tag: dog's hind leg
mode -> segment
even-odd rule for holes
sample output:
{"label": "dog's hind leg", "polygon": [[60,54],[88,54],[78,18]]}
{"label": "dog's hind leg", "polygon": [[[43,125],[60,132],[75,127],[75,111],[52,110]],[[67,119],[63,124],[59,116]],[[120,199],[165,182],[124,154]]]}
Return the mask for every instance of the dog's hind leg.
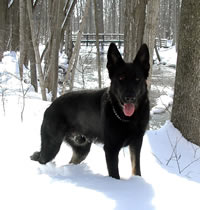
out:
{"label": "dog's hind leg", "polygon": [[54,159],[60,149],[64,136],[65,132],[61,130],[63,129],[47,129],[48,126],[47,125],[43,123],[42,127],[41,128],[41,151],[39,152],[35,152],[30,158],[33,160],[37,161],[42,164],[47,164],[45,163],[49,162]]}
{"label": "dog's hind leg", "polygon": [[78,164],[82,162],[86,158],[89,153],[91,146],[91,142],[89,142],[84,138],[86,137],[78,136],[77,136],[75,140],[75,141],[70,139],[66,140],[68,144],[72,147],[73,152],[72,157],[69,163],[72,164]]}

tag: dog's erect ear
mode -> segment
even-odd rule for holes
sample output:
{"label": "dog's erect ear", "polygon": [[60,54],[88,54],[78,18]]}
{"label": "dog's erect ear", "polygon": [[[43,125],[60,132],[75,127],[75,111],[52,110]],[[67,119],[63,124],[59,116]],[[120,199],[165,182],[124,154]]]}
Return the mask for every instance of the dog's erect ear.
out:
{"label": "dog's erect ear", "polygon": [[114,72],[113,67],[117,66],[115,65],[123,64],[124,62],[119,51],[118,52],[117,46],[113,43],[111,43],[108,50],[107,57],[107,66],[109,73],[110,78]]}
{"label": "dog's erect ear", "polygon": [[142,66],[144,70],[145,79],[149,78],[148,77],[150,67],[149,60],[149,52],[148,48],[146,44],[142,44],[138,52],[134,61],[135,62],[141,63],[139,64],[142,65]]}

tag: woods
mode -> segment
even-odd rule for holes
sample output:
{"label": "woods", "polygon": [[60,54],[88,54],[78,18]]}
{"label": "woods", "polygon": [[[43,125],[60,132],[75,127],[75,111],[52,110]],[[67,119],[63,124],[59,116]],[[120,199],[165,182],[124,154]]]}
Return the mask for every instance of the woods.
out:
{"label": "woods", "polygon": [[[0,54],[7,50],[20,50],[20,55],[19,66],[21,79],[23,79],[23,66],[30,68],[31,74],[31,83],[36,91],[38,91],[37,79],[38,79],[42,94],[42,98],[46,100],[45,89],[52,93],[52,101],[57,97],[58,69],[58,63],[59,53],[65,53],[68,57],[69,68],[63,84],[63,91],[67,83],[71,91],[73,87],[74,73],[77,63],[82,33],[96,33],[97,40],[96,44],[98,47],[98,34],[107,33],[117,34],[118,33],[124,34],[124,57],[127,61],[133,60],[135,53],[143,42],[147,43],[150,47],[151,61],[151,65],[153,62],[153,50],[155,41],[155,37],[170,39],[175,43],[174,37],[177,37],[177,27],[180,5],[180,1],[158,0],[149,1],[145,0],[141,1],[120,0],[104,1],[98,0],[94,1],[76,0],[58,0],[60,1],[47,0],[27,1],[21,0],[7,1],[1,1],[1,33]],[[97,57],[99,73],[99,87],[101,87],[100,60],[98,55]],[[72,34],[79,34],[75,44],[73,45]],[[44,46],[43,50],[38,55],[39,46]],[[10,36],[3,37],[7,31]],[[88,8],[88,12],[84,12],[85,8]],[[40,66],[44,63],[43,67]]]}
{"label": "woods", "polygon": [[[18,64],[19,62],[19,78],[24,82],[24,75],[28,73],[30,80],[30,85],[34,88],[35,92],[40,92],[43,100],[49,99],[53,101],[61,94],[74,89],[76,71],[80,71],[77,66],[81,59],[80,55],[81,41],[84,34],[93,34],[95,38],[96,55],[95,53],[96,64],[95,68],[98,85],[99,88],[103,87],[103,67],[101,63],[101,55],[104,50],[99,41],[101,34],[120,35],[124,37],[121,41],[123,54],[126,61],[132,61],[137,51],[142,43],[146,43],[149,47],[151,69],[148,83],[150,88],[152,75],[155,49],[157,53],[161,45],[162,40],[169,41],[176,47],[178,56],[174,100],[174,104],[172,112],[172,121],[177,128],[189,139],[200,145],[200,118],[199,109],[200,93],[199,46],[199,21],[200,16],[199,11],[199,3],[193,0],[186,1],[182,0],[121,0],[60,0],[56,1],[50,0],[12,0],[1,0],[0,5],[0,63],[2,60],[5,51],[14,51],[19,53]],[[65,55],[67,59],[67,65],[62,68],[62,74],[59,73],[59,59],[60,55]],[[60,74],[62,78],[62,82],[59,81]],[[78,38],[73,40],[74,34]]]}

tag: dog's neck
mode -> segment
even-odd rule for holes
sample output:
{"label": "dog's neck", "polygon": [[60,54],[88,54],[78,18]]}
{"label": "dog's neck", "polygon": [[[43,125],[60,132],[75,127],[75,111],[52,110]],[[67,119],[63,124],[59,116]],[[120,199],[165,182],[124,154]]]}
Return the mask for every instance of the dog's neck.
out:
{"label": "dog's neck", "polygon": [[114,106],[111,95],[110,94],[110,90],[108,87],[107,93],[109,102],[110,102],[112,109],[114,114],[120,121],[128,123],[129,121],[130,123],[130,120],[121,118],[119,114],[117,112],[116,108]]}

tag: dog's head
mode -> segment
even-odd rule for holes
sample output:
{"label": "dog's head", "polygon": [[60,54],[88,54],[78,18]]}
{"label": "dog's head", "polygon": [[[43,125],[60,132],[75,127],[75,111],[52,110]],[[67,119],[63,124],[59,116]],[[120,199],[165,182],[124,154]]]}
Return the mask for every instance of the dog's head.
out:
{"label": "dog's head", "polygon": [[107,59],[108,57],[107,65],[109,76],[111,80],[111,84],[110,91],[112,95],[116,98],[119,104],[122,108],[124,115],[129,117],[133,115],[143,97],[147,94],[147,86],[146,81],[148,77],[150,65],[149,64],[149,51],[147,45],[143,44],[140,48],[133,62],[131,63],[126,63],[122,58],[115,44],[111,43],[108,50]]}

